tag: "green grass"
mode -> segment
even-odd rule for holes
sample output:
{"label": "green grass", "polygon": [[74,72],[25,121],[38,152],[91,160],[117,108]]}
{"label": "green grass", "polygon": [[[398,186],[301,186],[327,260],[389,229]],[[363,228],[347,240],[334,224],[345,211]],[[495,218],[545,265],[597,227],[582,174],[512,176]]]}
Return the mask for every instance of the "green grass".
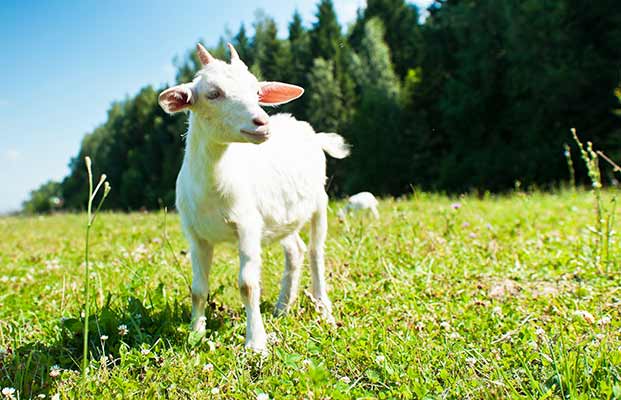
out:
{"label": "green grass", "polygon": [[[60,393],[60,398],[197,398],[254,398],[262,392],[273,398],[347,399],[352,398],[543,398],[562,399],[621,398],[621,248],[616,234],[610,240],[610,264],[603,266],[594,253],[596,239],[592,193],[567,191],[554,194],[520,193],[505,197],[451,199],[443,196],[418,193],[407,199],[381,201],[379,222],[363,216],[350,217],[346,225],[334,218],[338,204],[331,204],[327,262],[328,280],[338,327],[334,329],[320,320],[310,300],[303,293],[290,315],[279,319],[270,316],[278,294],[283,257],[277,244],[264,249],[262,307],[267,330],[274,341],[266,358],[244,351],[245,320],[237,287],[238,260],[233,245],[217,246],[212,276],[207,338],[190,336],[189,258],[176,214],[168,215],[166,239],[163,213],[100,214],[90,237],[91,287],[90,352],[93,361],[87,379],[81,379],[83,293],[84,215],[59,215],[36,217],[9,217],[0,219],[0,349],[0,387],[13,387],[20,399]],[[602,201],[607,205],[614,193],[604,190]],[[309,287],[309,272],[304,270],[302,289]],[[53,365],[60,367],[60,376],[49,376]],[[117,326],[125,324],[129,331],[122,337]]]}

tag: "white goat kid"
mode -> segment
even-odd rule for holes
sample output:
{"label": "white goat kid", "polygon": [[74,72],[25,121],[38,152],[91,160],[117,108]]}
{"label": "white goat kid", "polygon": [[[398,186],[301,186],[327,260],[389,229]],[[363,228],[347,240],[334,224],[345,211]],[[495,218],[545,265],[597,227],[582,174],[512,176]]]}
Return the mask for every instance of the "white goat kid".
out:
{"label": "white goat kid", "polygon": [[356,212],[360,210],[370,210],[370,211],[376,219],[379,219],[379,213],[377,209],[378,204],[377,200],[373,194],[369,192],[361,192],[356,194],[349,197],[346,205],[338,211],[337,215],[341,220],[345,219],[347,213],[352,212]]}
{"label": "white goat kid", "polygon": [[287,114],[279,114],[269,117],[259,106],[282,104],[302,96],[303,89],[297,86],[276,82],[258,82],[229,43],[231,64],[216,59],[199,43],[196,50],[203,66],[192,82],[169,88],[160,94],[159,103],[167,113],[190,110],[189,126],[183,163],[177,180],[176,203],[184,231],[190,244],[193,273],[192,290],[192,326],[194,330],[205,330],[205,305],[208,294],[208,283],[214,245],[220,242],[238,241],[240,263],[239,286],[247,317],[246,346],[259,351],[266,349],[266,336],[259,307],[260,298],[261,242],[280,240],[285,253],[285,266],[281,290],[276,307],[276,314],[286,313],[296,298],[301,266],[306,248],[298,233],[306,222],[311,221],[310,254],[314,296],[325,319],[332,322],[331,303],[327,293],[324,271],[324,246],[327,228],[326,210],[328,199],[325,189],[325,152],[336,158],[345,158],[349,153],[349,147],[339,135],[331,133],[316,133],[308,123],[299,121]]}

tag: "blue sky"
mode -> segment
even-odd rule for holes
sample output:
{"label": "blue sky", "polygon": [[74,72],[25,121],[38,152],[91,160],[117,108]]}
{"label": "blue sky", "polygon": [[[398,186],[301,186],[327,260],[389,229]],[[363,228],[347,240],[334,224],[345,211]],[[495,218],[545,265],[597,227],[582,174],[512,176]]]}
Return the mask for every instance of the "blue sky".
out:
{"label": "blue sky", "polygon": [[[173,58],[180,57],[200,39],[207,45],[214,45],[227,28],[236,33],[242,20],[250,29],[257,9],[261,8],[276,20],[283,35],[295,9],[299,10],[307,26],[313,23],[317,0],[267,0],[257,1],[237,0],[217,1],[179,0],[174,2],[158,0],[79,0],[71,1],[49,0],[3,0],[0,5],[0,52],[2,60],[0,67],[1,90],[0,98],[0,213],[18,209],[31,190],[50,179],[60,180],[67,174],[69,159],[77,154],[82,137],[104,121],[111,102],[132,95],[145,85],[173,83],[175,71]],[[353,22],[357,8],[365,5],[365,0],[333,0],[341,25]],[[417,5],[424,7],[430,4],[432,0],[416,0]]]}

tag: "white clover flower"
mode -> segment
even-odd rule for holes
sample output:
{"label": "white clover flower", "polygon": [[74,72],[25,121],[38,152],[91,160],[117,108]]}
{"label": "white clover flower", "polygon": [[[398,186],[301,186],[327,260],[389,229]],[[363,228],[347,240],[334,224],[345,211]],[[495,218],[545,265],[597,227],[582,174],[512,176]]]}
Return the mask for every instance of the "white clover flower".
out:
{"label": "white clover flower", "polygon": [[265,393],[260,393],[256,396],[256,400],[269,400],[269,395]]}
{"label": "white clover flower", "polygon": [[6,387],[2,389],[2,394],[5,398],[10,399],[14,399],[15,388],[11,387]]}
{"label": "white clover flower", "polygon": [[472,367],[477,363],[477,359],[474,357],[469,357],[465,359],[465,360],[468,365]]}
{"label": "white clover flower", "polygon": [[213,364],[209,363],[206,363],[203,367],[203,372],[211,373],[214,369],[214,368]]}
{"label": "white clover flower", "polygon": [[591,324],[595,323],[595,319],[591,313],[587,311],[583,310],[577,310],[576,312],[575,310],[575,315],[583,318],[586,323]]}
{"label": "white clover flower", "polygon": [[346,384],[350,384],[351,383],[351,379],[347,376],[342,376],[339,380],[344,383]]}
{"label": "white clover flower", "polygon": [[269,332],[271,333],[267,334],[267,342],[271,344],[276,344],[280,342],[280,340],[276,334],[275,332]]}
{"label": "white clover flower", "polygon": [[49,377],[56,378],[61,375],[62,370],[61,369],[58,365],[53,365],[50,369]]}
{"label": "white clover flower", "polygon": [[142,349],[141,350],[141,354],[146,356],[146,355],[150,354],[150,349],[144,348]]}
{"label": "white clover flower", "polygon": [[442,321],[440,324],[440,327],[447,330],[450,329],[450,323],[446,321]]}
{"label": "white clover flower", "polygon": [[537,327],[535,331],[535,334],[539,337],[544,337],[546,334],[545,330],[543,328],[539,327]]}
{"label": "white clover flower", "polygon": [[57,393],[51,397],[51,400],[60,400],[60,395],[61,394]]}
{"label": "white clover flower", "polygon": [[221,390],[217,387],[215,387],[211,389],[211,394],[215,394],[214,395],[219,393],[220,391]]}
{"label": "white clover flower", "polygon": [[216,350],[216,345],[214,341],[208,340],[207,343],[208,347],[210,352],[212,352]]}
{"label": "white clover flower", "polygon": [[599,320],[597,322],[598,325],[603,326],[607,325],[611,323],[611,317],[606,315]]}
{"label": "white clover flower", "polygon": [[452,332],[449,336],[450,339],[452,339],[456,340],[461,338],[461,335],[457,332]]}
{"label": "white clover flower", "polygon": [[375,362],[379,364],[384,362],[385,360],[385,356],[383,355],[377,355],[375,359]]}
{"label": "white clover flower", "polygon": [[126,325],[124,324],[118,326],[118,334],[121,336],[126,336],[129,332],[129,331]]}
{"label": "white clover flower", "polygon": [[312,361],[308,359],[304,359],[302,362],[303,366],[308,367],[312,365]]}
{"label": "white clover flower", "polygon": [[100,338],[101,341],[104,342],[107,340],[108,340],[109,337],[106,335],[101,335]]}
{"label": "white clover flower", "polygon": [[45,399],[46,397],[46,395],[44,394],[39,394],[38,393],[37,398],[41,399]]}

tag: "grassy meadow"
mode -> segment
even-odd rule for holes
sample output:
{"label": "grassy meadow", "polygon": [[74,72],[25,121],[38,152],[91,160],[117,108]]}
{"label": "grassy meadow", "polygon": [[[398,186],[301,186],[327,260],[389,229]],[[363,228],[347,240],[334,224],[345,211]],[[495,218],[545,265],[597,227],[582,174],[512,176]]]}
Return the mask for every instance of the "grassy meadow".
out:
{"label": "grassy meadow", "polygon": [[[290,315],[277,319],[271,315],[278,293],[284,257],[278,244],[263,248],[262,310],[271,345],[266,357],[244,351],[245,318],[237,286],[238,260],[234,245],[217,246],[212,273],[206,337],[190,335],[190,260],[176,213],[100,213],[91,232],[91,273],[90,366],[86,380],[81,379],[85,214],[0,218],[0,385],[4,398],[54,398],[283,399],[415,398],[484,399],[516,398],[561,399],[621,398],[621,249],[616,232],[607,240],[598,236],[593,193],[568,190],[550,194],[521,192],[505,196],[465,196],[458,198],[420,193],[405,198],[381,200],[379,221],[364,215],[351,215],[344,224],[335,217],[340,203],[331,203],[329,235],[326,252],[328,280],[337,325],[336,329],[321,321],[304,289],[310,287],[309,271],[305,267],[299,300]],[[611,201],[616,192],[603,192],[604,218],[612,214]]]}

